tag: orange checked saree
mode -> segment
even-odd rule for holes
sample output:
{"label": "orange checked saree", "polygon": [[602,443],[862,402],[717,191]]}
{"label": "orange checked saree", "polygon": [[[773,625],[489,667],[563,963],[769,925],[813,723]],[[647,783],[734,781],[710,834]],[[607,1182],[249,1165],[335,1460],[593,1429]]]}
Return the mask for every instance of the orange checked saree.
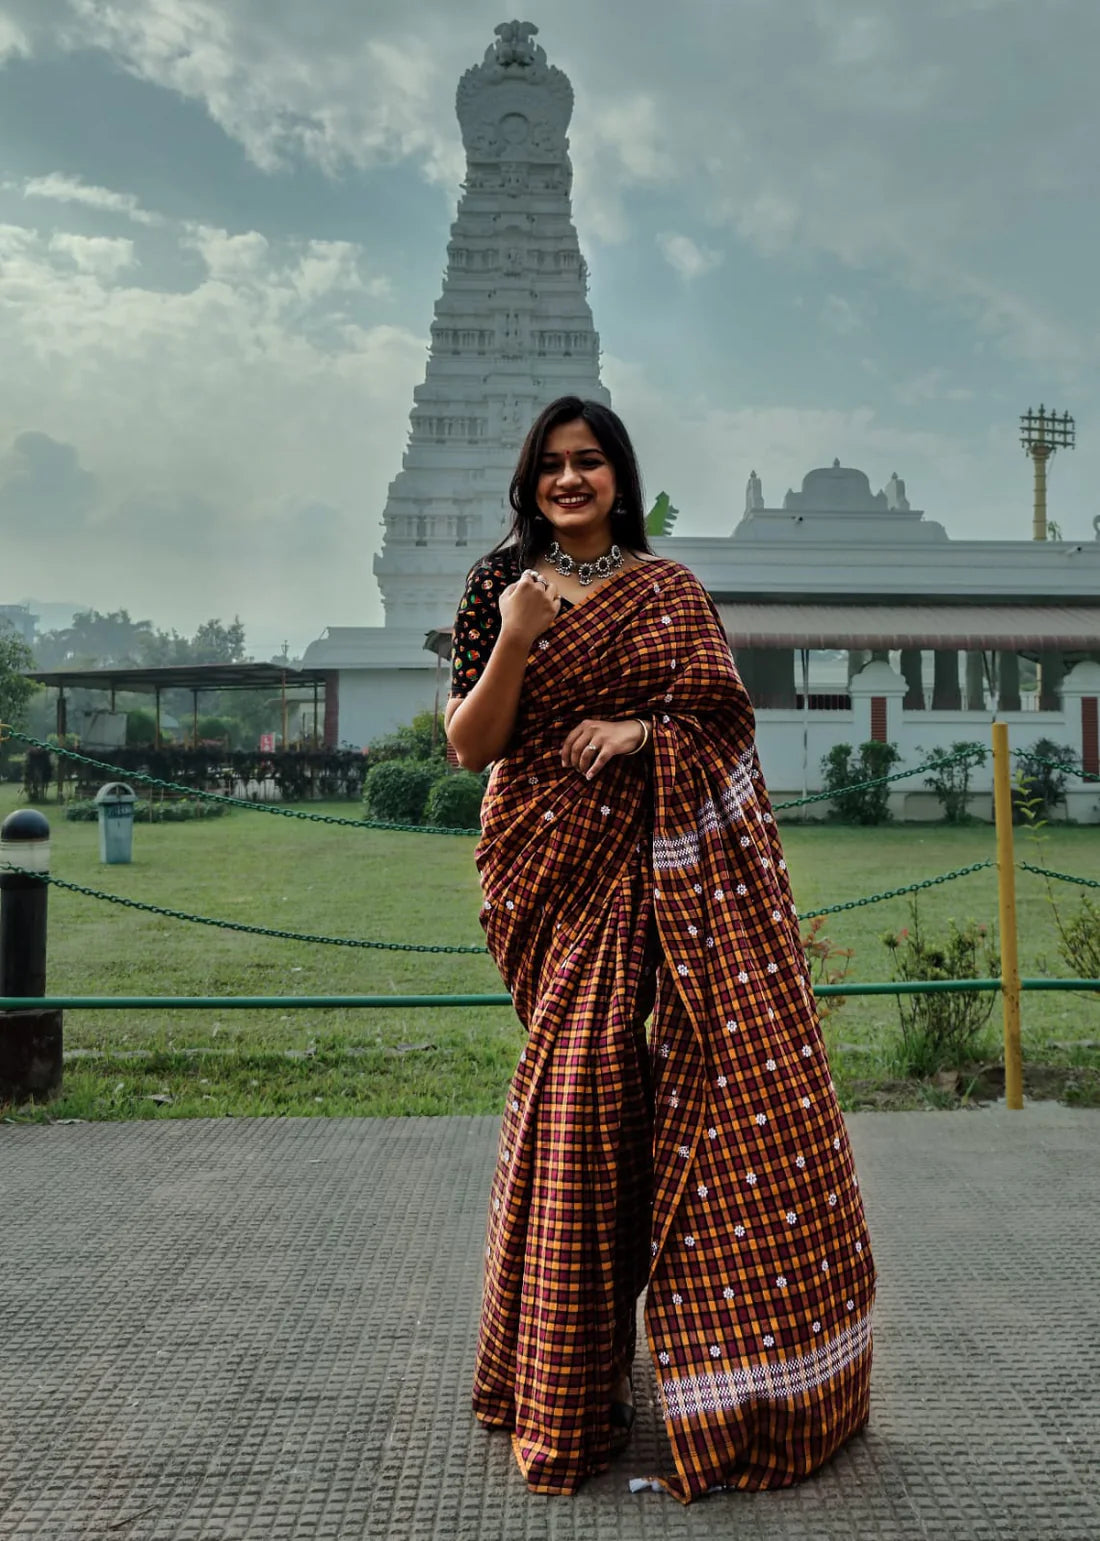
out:
{"label": "orange checked saree", "polygon": [[[529,1035],[508,1094],[491,1197],[473,1408],[481,1422],[511,1430],[515,1456],[533,1492],[568,1493],[610,1461],[609,1404],[634,1352],[636,1298],[646,1289],[645,1324],[676,1471],[657,1480],[684,1502],[715,1489],[784,1486],[814,1471],[868,1416],[874,1270],[849,1142],[830,1078],[780,844],[754,752],[752,711],[710,599],[688,570],[663,558],[629,568],[559,618],[531,651],[513,746],[491,774],[478,853],[488,943]],[[652,753],[614,758],[592,782],[560,764],[561,742],[579,720],[638,716],[652,721]]]}

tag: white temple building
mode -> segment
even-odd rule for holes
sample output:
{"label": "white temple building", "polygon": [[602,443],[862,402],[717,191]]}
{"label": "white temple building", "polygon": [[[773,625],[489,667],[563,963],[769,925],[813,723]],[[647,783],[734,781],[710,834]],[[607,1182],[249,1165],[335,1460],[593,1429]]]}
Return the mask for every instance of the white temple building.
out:
{"label": "white temple building", "polygon": [[448,246],[446,274],[431,329],[432,344],[424,381],[414,393],[409,440],[384,510],[385,542],[373,565],[384,603],[384,627],[332,627],[306,651],[304,663],[338,671],[337,739],[365,744],[435,699],[434,658],[424,653],[425,632],[451,623],[469,566],[499,541],[509,523],[507,489],[523,438],[541,407],[563,393],[610,401],[599,377],[599,343],[587,298],[587,270],[572,220],[568,127],[574,105],[571,84],[560,70],[550,66],[530,24],[512,21],[496,28],[497,40],[459,82],[456,107],[467,157],[467,172]]}
{"label": "white temple building", "polygon": [[410,435],[401,470],[391,485],[384,515],[384,546],[374,565],[384,603],[386,626],[416,629],[420,637],[453,608],[469,563],[499,541],[508,523],[506,489],[528,427],[543,405],[563,393],[610,401],[599,380],[599,344],[587,298],[587,272],[571,217],[571,171],[566,133],[573,107],[572,87],[562,71],[549,66],[529,24],[509,23],[497,28],[498,41],[459,83],[456,106],[467,157],[467,173],[448,247],[446,275],[431,330],[432,344],[424,382],[414,393]]}
{"label": "white temple building", "polygon": [[[1018,746],[1045,737],[1076,750],[1087,769],[1100,770],[1097,717],[1100,694],[1100,541],[953,541],[945,527],[912,507],[896,473],[875,493],[866,474],[836,463],[810,472],[777,506],[767,506],[757,472],[750,474],[744,512],[723,538],[669,537],[655,546],[694,571],[714,598],[756,707],[761,758],[774,795],[819,788],[821,756],[837,743],[889,738],[913,764],[923,749],[963,739],[988,741],[991,717],[1008,718]],[[529,23],[509,22],[496,28],[497,41],[459,83],[456,106],[468,159],[424,381],[414,392],[409,441],[386,503],[384,544],[374,566],[386,610],[383,627],[331,627],[305,651],[304,666],[326,670],[326,742],[365,745],[447,695],[447,666],[425,646],[428,633],[447,634],[468,568],[500,539],[508,524],[507,487],[526,428],[543,404],[564,393],[609,400],[599,377],[599,344],[587,298],[587,271],[572,222],[567,131],[574,97],[566,76],[548,63]],[[928,792],[898,791],[894,812],[910,818],[938,812]],[[1098,791],[1077,782],[1069,810],[1074,818],[1100,818]],[[988,802],[988,772],[976,779],[979,796]]]}

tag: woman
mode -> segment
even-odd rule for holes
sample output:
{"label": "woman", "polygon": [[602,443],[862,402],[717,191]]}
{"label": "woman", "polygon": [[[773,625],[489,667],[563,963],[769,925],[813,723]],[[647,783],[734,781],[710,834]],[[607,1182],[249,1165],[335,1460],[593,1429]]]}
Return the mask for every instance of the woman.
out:
{"label": "woman", "polygon": [[867,1420],[874,1271],[851,1153],[827,1067],[782,853],[753,747],[753,715],[712,603],[688,570],[649,552],[637,464],[623,423],[605,406],[564,397],[543,411],[526,438],[509,494],[514,516],[510,540],[473,569],[456,619],[448,732],[461,764],[478,770],[493,761],[478,852],[486,938],[529,1036],[508,1095],[491,1198],[474,1408],[482,1423],[511,1429],[516,1458],[533,1492],[568,1493],[605,1466],[628,1430],[637,1297],[646,1288],[646,1328],[676,1470],[658,1481],[685,1502],[718,1486],[757,1488],[789,1484],[817,1467]]}

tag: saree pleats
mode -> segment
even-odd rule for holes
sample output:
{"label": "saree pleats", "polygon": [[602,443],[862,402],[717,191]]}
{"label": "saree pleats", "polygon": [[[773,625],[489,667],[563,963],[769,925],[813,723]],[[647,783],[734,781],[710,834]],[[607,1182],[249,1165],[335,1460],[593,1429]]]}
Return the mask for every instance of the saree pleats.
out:
{"label": "saree pleats", "polygon": [[512,1428],[516,1458],[534,1492],[571,1492],[579,1477],[602,1468],[610,1455],[608,1409],[617,1378],[629,1368],[634,1352],[635,1304],[648,1272],[651,1116],[644,1020],[638,1012],[645,940],[645,897],[638,867],[625,873],[598,927],[564,955],[535,1020],[509,1095],[491,1201],[475,1409],[484,1422]]}
{"label": "saree pleats", "polygon": [[[848,1139],[832,1088],[781,850],[752,744],[752,714],[712,607],[693,576],[660,560],[633,568],[555,623],[530,657],[514,749],[493,768],[478,852],[488,942],[529,1034],[507,1101],[491,1198],[474,1408],[482,1422],[511,1429],[516,1457],[532,1491],[567,1493],[611,1459],[610,1400],[633,1355],[636,1300],[648,1281],[645,1322],[676,1470],[657,1479],[684,1502],[714,1488],[786,1485],[814,1470],[867,1419],[874,1270]],[[653,756],[615,758],[592,783],[560,765],[560,743],[577,720],[637,715],[653,721]]]}

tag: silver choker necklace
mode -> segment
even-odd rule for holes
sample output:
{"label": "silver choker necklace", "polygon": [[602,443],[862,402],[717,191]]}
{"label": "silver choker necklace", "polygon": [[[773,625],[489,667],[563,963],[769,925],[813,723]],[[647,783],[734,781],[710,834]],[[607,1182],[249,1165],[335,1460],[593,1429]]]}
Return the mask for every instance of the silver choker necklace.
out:
{"label": "silver choker necklace", "polygon": [[561,548],[556,541],[551,544],[545,558],[560,576],[566,577],[575,575],[580,585],[586,587],[599,580],[607,578],[622,568],[625,560],[620,547],[613,543],[609,551],[592,561],[579,563]]}

